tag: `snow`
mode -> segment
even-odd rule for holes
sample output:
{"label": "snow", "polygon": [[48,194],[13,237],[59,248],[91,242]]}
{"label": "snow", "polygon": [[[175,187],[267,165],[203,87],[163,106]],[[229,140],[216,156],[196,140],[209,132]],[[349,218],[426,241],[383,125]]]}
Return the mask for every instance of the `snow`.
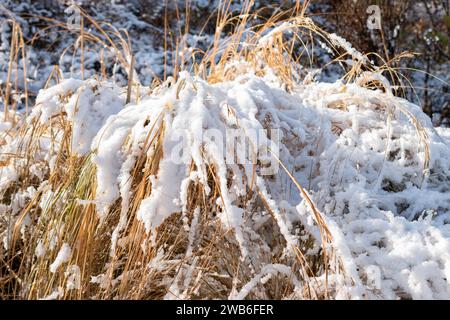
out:
{"label": "snow", "polygon": [[64,294],[63,288],[61,287],[59,287],[59,288],[53,291],[52,293],[45,297],[39,300],[55,300],[63,296]]}
{"label": "snow", "polygon": [[72,252],[72,251],[70,247],[67,243],[63,243],[54,261],[50,266],[50,272],[55,273],[60,266],[64,263],[68,262],[71,256]]}
{"label": "snow", "polygon": [[[447,225],[449,198],[448,193],[436,189],[448,188],[448,183],[420,189],[424,154],[415,150],[422,148],[412,125],[392,125],[392,132],[388,133],[382,116],[373,110],[380,97],[379,93],[363,89],[356,85],[346,86],[346,93],[340,93],[343,84],[314,84],[302,89],[302,93],[291,96],[257,78],[251,77],[243,84],[239,81],[224,83],[219,86],[210,85],[199,79],[183,78],[186,83],[195,83],[196,93],[186,85],[179,101],[174,98],[175,89],[169,90],[157,98],[153,97],[143,101],[141,107],[132,105],[126,108],[115,118],[111,118],[107,127],[115,128],[124,121],[123,116],[135,120],[128,122],[127,132],[143,124],[135,119],[149,118],[155,121],[162,112],[168,133],[163,148],[169,151],[175,147],[169,133],[182,129],[188,139],[188,153],[201,169],[205,163],[197,153],[200,143],[195,136],[204,128],[223,129],[223,124],[216,121],[222,114],[219,107],[225,100],[227,104],[233,106],[241,125],[249,131],[263,126],[255,117],[258,109],[261,117],[267,111],[279,118],[280,127],[296,124],[304,134],[304,139],[313,138],[316,128],[322,129],[323,140],[319,146],[319,154],[315,159],[319,170],[312,182],[315,201],[334,226],[333,238],[342,240],[341,244],[334,243],[356,285],[361,285],[363,274],[372,279],[385,298],[395,298],[399,288],[414,298],[443,298],[449,294],[448,274],[449,256],[449,229]],[[161,161],[159,175],[154,178],[154,192],[142,202],[138,215],[151,233],[172,213],[183,210],[174,200],[183,199],[181,187],[186,185],[182,179],[192,179],[186,164],[175,164],[167,157]],[[221,189],[225,191],[220,202],[224,209],[220,219],[225,226],[234,229],[244,257],[248,254],[241,226],[244,211],[234,204],[236,197],[227,184],[226,171],[221,171],[226,165],[214,148],[206,145],[207,158],[218,165]],[[435,137],[430,143],[431,157],[435,169],[440,164],[448,178],[449,149],[439,141],[428,121],[424,121],[430,136]],[[271,206],[284,236],[292,247],[296,244],[295,236],[291,235],[291,222],[280,214],[277,205],[280,195],[266,195],[267,199],[275,198]],[[383,96],[384,102],[403,107],[422,120],[426,120],[415,106],[393,97]],[[348,111],[325,108],[338,100],[355,101]],[[385,190],[382,182],[388,178],[394,184],[405,184],[405,190],[393,193]],[[434,219],[416,220],[415,215],[427,209],[440,211]],[[327,132],[333,122],[345,128],[339,137]],[[400,152],[394,161],[387,161],[385,155],[398,147]],[[297,206],[298,215],[310,218],[307,206]],[[289,163],[306,158],[300,154],[294,159],[286,153],[283,160]],[[403,213],[393,205],[400,202],[411,204]],[[258,176],[257,185],[264,194],[267,183]],[[124,132],[113,144],[118,147],[123,143]],[[297,196],[289,200],[294,207],[302,200]],[[387,149],[384,141],[386,134],[393,136]],[[117,173],[109,187],[120,182]],[[105,169],[106,172],[120,172],[118,161],[115,170]],[[299,172],[295,174],[301,182],[305,177]],[[305,224],[314,226],[314,220],[307,220]],[[113,140],[102,133],[103,141]],[[200,180],[204,173],[200,170],[197,174]],[[101,162],[99,173],[106,163]],[[407,150],[414,150],[415,154],[409,154]],[[274,109],[283,104],[283,109]],[[103,179],[100,172],[98,180]]]}
{"label": "snow", "polygon": [[330,35],[330,39],[333,45],[336,46],[343,48],[353,59],[359,62],[368,62],[368,59],[358,51],[352,47],[352,46],[348,41],[334,33],[333,33],[331,34]]}
{"label": "snow", "polygon": [[243,287],[235,296],[230,297],[231,300],[243,300],[255,286],[259,283],[263,283],[268,280],[267,276],[273,274],[280,273],[284,274],[290,278],[296,288],[295,287],[294,291],[301,287],[301,283],[292,272],[290,268],[285,265],[277,264],[272,265],[267,265],[262,268],[261,272],[257,275],[250,281],[246,284]]}
{"label": "snow", "polygon": [[[85,82],[73,79],[67,79],[47,90],[41,90],[36,100],[36,108],[33,108],[32,114],[28,121],[38,118],[41,123],[46,123],[53,117],[61,112],[65,112],[69,120],[73,121],[72,136],[72,151],[82,156],[87,154],[90,150],[92,140],[109,116],[118,112],[124,106],[124,99],[120,95],[121,90],[113,85],[106,85],[102,86],[102,90],[98,91],[98,83],[94,80],[89,80]],[[65,103],[61,102],[65,96],[70,96],[69,102]]]}

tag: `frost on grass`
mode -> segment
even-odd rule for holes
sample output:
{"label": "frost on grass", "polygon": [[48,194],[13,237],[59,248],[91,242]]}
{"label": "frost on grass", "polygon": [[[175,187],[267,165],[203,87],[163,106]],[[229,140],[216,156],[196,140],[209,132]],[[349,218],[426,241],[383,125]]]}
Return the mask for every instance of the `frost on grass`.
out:
{"label": "frost on grass", "polygon": [[[28,296],[56,298],[80,292],[79,288],[91,288],[92,297],[161,298],[390,298],[450,298],[450,154],[449,133],[442,129],[436,131],[419,107],[392,95],[387,80],[379,73],[363,73],[352,82],[316,83],[286,83],[267,67],[265,73],[252,72],[244,61],[231,61],[224,70],[246,70],[222,81],[209,81],[185,72],[152,90],[136,90],[130,104],[125,105],[126,88],[120,88],[106,81],[69,79],[40,93],[30,117],[20,120],[27,125],[12,133],[10,124],[1,124],[0,164],[2,238],[6,250],[12,242],[31,243],[32,272],[39,272],[42,281],[50,281],[41,292],[33,292],[38,285],[23,288]],[[367,89],[364,85],[372,80],[383,84],[385,91]],[[261,41],[263,46],[270,42],[267,37],[286,31],[286,24]],[[333,40],[355,55],[351,47],[334,36]],[[18,241],[14,227],[19,225],[21,237]],[[65,283],[66,293],[60,293],[61,284]],[[83,266],[81,275],[74,266]],[[69,261],[71,267],[61,267]],[[247,147],[242,149],[243,137]]]}

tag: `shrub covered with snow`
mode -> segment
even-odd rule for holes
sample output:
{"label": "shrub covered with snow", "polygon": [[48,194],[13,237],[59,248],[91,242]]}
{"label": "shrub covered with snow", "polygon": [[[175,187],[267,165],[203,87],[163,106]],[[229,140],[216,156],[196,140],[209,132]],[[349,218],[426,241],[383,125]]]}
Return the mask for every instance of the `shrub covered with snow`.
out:
{"label": "shrub covered with snow", "polygon": [[[20,260],[22,265],[5,287],[12,297],[47,298],[259,298],[321,299],[326,298],[450,298],[450,143],[446,134],[439,135],[419,107],[395,96],[379,68],[364,72],[356,59],[354,76],[331,83],[315,82],[312,75],[302,77],[303,69],[287,56],[283,33],[306,27],[325,37],[307,18],[297,17],[268,32],[261,32],[245,42],[253,50],[239,49],[230,42],[195,72],[182,72],[150,90],[138,84],[128,88],[95,78],[84,80],[67,79],[54,86],[40,92],[30,115],[17,120],[17,126],[1,123],[0,156],[0,229],[3,261]],[[332,36],[329,45],[339,45],[338,36]],[[363,56],[350,49],[349,56]],[[132,95],[127,105],[127,93]]]}

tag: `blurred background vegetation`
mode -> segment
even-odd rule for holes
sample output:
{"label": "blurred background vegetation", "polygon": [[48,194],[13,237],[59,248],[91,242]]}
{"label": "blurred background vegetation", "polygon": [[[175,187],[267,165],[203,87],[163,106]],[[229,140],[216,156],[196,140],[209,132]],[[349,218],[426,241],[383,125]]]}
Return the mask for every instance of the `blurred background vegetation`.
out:
{"label": "blurred background vegetation", "polygon": [[[359,51],[376,53],[379,57],[375,63],[379,65],[386,63],[405,77],[389,80],[399,89],[395,93],[421,105],[436,126],[450,126],[450,90],[449,86],[450,28],[450,0],[310,0],[306,13],[326,31],[335,33],[346,39]],[[220,5],[220,0],[107,0],[89,1],[77,1],[88,14],[98,21],[107,21],[119,30],[127,30],[131,48],[136,54],[137,71],[142,82],[149,83],[157,78],[165,78],[177,70],[173,68],[179,56],[180,42],[186,47],[208,48],[215,31],[217,9]],[[7,58],[10,54],[11,26],[6,20],[13,19],[20,23],[28,49],[28,61],[32,65],[27,71],[32,92],[42,87],[42,72],[48,76],[52,65],[59,64],[63,70],[74,72],[76,63],[69,59],[63,60],[60,55],[74,40],[75,35],[54,26],[68,18],[65,10],[71,1],[47,0],[0,0],[1,35],[0,40],[0,81],[5,82]],[[272,15],[299,4],[294,0],[255,0],[253,4],[254,10],[259,10],[261,22]],[[381,29],[368,29],[367,22],[369,15],[367,8],[372,5],[378,5],[381,15]],[[100,63],[88,55],[86,71],[88,75],[100,69]],[[245,0],[231,1],[230,10],[238,14],[246,4]],[[124,71],[107,69],[108,74],[114,73],[119,82]],[[317,69],[321,67],[323,60],[319,50],[315,60]]]}

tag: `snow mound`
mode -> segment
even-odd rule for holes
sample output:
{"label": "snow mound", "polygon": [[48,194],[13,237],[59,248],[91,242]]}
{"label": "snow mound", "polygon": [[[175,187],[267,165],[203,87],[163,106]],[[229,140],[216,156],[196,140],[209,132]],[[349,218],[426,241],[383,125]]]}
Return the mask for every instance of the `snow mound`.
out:
{"label": "snow mound", "polygon": [[[125,91],[106,82],[66,80],[56,86],[40,92],[36,106],[26,121],[28,129],[20,134],[5,134],[0,147],[1,220],[10,215],[19,220],[21,210],[38,193],[43,211],[51,205],[62,206],[74,196],[69,194],[50,205],[43,199],[56,190],[51,176],[61,163],[60,147],[70,141],[70,156],[87,159],[96,168],[88,180],[96,186],[86,199],[78,198],[77,205],[84,208],[94,207],[100,224],[117,214],[111,233],[109,253],[112,262],[127,242],[131,219],[136,218],[143,226],[149,238],[142,246],[158,247],[158,230],[168,221],[175,219],[187,232],[187,257],[194,255],[200,233],[196,229],[201,215],[207,216],[210,224],[217,220],[224,229],[232,231],[243,263],[251,266],[252,279],[233,287],[228,293],[230,298],[244,298],[253,292],[257,298],[265,296],[256,289],[276,273],[287,274],[293,285],[292,297],[377,298],[449,299],[450,295],[450,146],[448,138],[439,135],[419,107],[382,90],[368,90],[362,85],[371,78],[382,79],[381,75],[365,75],[348,85],[341,82],[298,84],[288,91],[273,77],[259,77],[251,73],[238,76],[234,80],[213,84],[183,72],[176,81],[168,81],[151,93],[125,106]],[[187,297],[182,285],[202,274],[193,262],[183,268],[184,281],[176,277],[169,287],[174,296]],[[23,153],[23,145],[37,138],[40,146],[28,163],[5,155]],[[55,272],[62,261],[72,264],[71,249],[53,252],[51,271]],[[308,273],[294,261],[300,249],[306,265],[319,256],[319,267]],[[12,188],[25,172],[33,178],[35,189]],[[61,116],[71,125],[70,136],[53,122]],[[1,228],[5,247],[11,242],[10,228]],[[147,188],[138,192],[133,179],[138,175]],[[63,245],[77,251],[77,244],[66,241]],[[308,284],[316,294],[306,294],[304,288]],[[7,124],[0,124],[4,134],[11,127]],[[40,217],[30,217],[29,226],[38,221]],[[111,264],[105,262],[105,275]],[[35,129],[41,132],[38,138],[34,135]],[[158,269],[155,264],[149,263],[149,268]]]}

